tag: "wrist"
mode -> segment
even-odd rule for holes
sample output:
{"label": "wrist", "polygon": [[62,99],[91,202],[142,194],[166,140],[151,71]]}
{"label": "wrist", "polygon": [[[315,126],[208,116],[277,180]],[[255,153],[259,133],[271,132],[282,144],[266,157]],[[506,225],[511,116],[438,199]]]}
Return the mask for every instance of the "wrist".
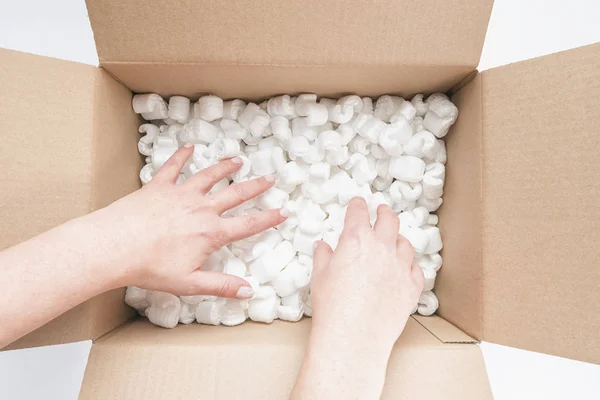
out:
{"label": "wrist", "polygon": [[123,286],[126,279],[126,270],[119,259],[118,242],[119,238],[111,234],[110,221],[104,213],[104,208],[71,221],[64,225],[64,234],[85,260],[84,266],[88,267],[87,275],[100,292],[111,290]]}
{"label": "wrist", "polygon": [[293,392],[292,398],[349,398],[372,399],[380,398],[384,385],[387,365],[392,348],[385,342],[370,339],[356,330],[346,332],[338,327],[327,329],[321,324],[313,324],[308,345],[298,380]]}
{"label": "wrist", "polygon": [[344,354],[352,355],[353,359],[359,360],[361,358],[356,356],[357,353],[363,354],[374,361],[379,362],[383,360],[387,361],[391,353],[395,340],[389,335],[384,334],[371,326],[355,324],[356,326],[348,327],[343,324],[313,324],[308,345],[337,355]]}

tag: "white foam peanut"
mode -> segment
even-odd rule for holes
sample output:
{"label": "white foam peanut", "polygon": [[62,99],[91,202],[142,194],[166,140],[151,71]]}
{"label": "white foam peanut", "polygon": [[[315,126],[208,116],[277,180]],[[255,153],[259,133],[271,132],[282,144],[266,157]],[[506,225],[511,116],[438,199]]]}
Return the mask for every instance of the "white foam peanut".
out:
{"label": "white foam peanut", "polygon": [[436,271],[432,269],[422,269],[424,277],[424,282],[423,291],[430,291],[434,288],[435,284],[436,275],[437,275]]}
{"label": "white foam peanut", "polygon": [[263,299],[259,299],[251,300],[249,304],[248,311],[248,316],[251,320],[256,322],[271,323],[278,318],[278,309],[280,305],[280,301],[278,297],[274,296],[269,298]]}
{"label": "white foam peanut", "polygon": [[247,268],[246,263],[242,260],[236,257],[233,257],[226,260],[223,271],[226,274],[232,275],[240,277],[245,277],[247,272]]}
{"label": "white foam peanut", "polygon": [[268,190],[257,198],[257,207],[262,210],[277,209],[282,208],[286,204],[289,199],[289,194],[283,190],[275,186],[273,186]]}
{"label": "white foam peanut", "polygon": [[279,178],[279,182],[285,185],[298,185],[302,183],[308,179],[308,168],[301,167],[296,161],[290,161],[283,166],[278,172]]}
{"label": "white foam peanut", "polygon": [[168,117],[180,123],[186,123],[189,119],[190,101],[187,97],[179,96],[172,96],[169,100],[168,111]]}
{"label": "white foam peanut", "polygon": [[191,304],[182,302],[181,304],[181,308],[178,322],[182,324],[190,324],[196,320],[195,312],[196,310],[197,304]]}
{"label": "white foam peanut", "polygon": [[148,290],[139,288],[134,286],[130,286],[126,289],[125,298],[125,303],[131,307],[135,308],[137,310],[145,310],[150,305],[149,298],[148,299],[150,293]]}
{"label": "white foam peanut", "polygon": [[136,94],[132,100],[132,105],[135,112],[142,115],[145,120],[156,120],[168,118],[168,111],[167,104],[161,96],[157,94]]}
{"label": "white foam peanut", "polygon": [[182,143],[209,144],[215,140],[219,131],[213,124],[202,119],[192,119],[181,128],[179,132],[179,139]]}
{"label": "white foam peanut", "polygon": [[319,235],[312,235],[304,233],[297,229],[294,235],[293,240],[293,248],[300,253],[308,254],[312,254],[315,241],[319,240]]}
{"label": "white foam peanut", "polygon": [[247,312],[242,303],[238,300],[232,299],[228,299],[223,306],[220,311],[220,321],[222,325],[231,326],[235,326],[241,324],[246,321],[248,317]]}
{"label": "white foam peanut", "polygon": [[181,308],[181,302],[177,296],[165,292],[153,291],[149,297],[149,306],[144,313],[151,323],[166,328],[174,328],[179,323],[179,319]]}
{"label": "white foam peanut", "polygon": [[251,163],[252,173],[259,176],[264,176],[272,174],[276,172],[275,162],[273,162],[272,151],[271,149],[264,149],[262,150],[258,150],[254,152],[249,155],[249,159]]}
{"label": "white foam peanut", "polygon": [[427,254],[432,254],[437,253],[441,250],[443,246],[439,228],[432,226],[426,226],[422,229],[428,237],[428,244],[422,253]]}
{"label": "white foam peanut", "polygon": [[211,122],[224,117],[224,103],[222,99],[213,95],[201,96],[198,101],[194,106],[194,113],[197,117],[209,122]]}
{"label": "white foam peanut", "polygon": [[412,156],[400,156],[398,157],[392,157],[389,166],[389,174],[393,177],[408,182],[419,182],[422,180],[426,165],[422,159]]}
{"label": "white foam peanut", "polygon": [[233,120],[237,120],[239,116],[246,106],[246,104],[243,100],[235,99],[236,100],[226,101],[223,104],[223,119]]}
{"label": "white foam peanut", "polygon": [[439,304],[438,300],[436,296],[433,292],[429,291],[424,291],[421,295],[418,301],[418,311],[420,315],[426,316],[433,315],[438,308]]}
{"label": "white foam peanut", "polygon": [[220,314],[221,316],[221,309],[225,303],[225,301],[221,299],[217,299],[219,300],[207,301],[202,302],[197,305],[195,314],[197,322],[202,324],[213,325],[219,325],[221,321]]}

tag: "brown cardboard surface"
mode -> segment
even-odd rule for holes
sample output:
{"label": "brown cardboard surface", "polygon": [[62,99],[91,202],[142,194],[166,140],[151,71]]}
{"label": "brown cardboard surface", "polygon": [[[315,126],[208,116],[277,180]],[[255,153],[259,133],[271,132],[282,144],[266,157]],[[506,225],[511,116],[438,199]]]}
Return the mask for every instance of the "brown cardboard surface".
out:
{"label": "brown cardboard surface", "polygon": [[271,65],[317,64],[400,65],[460,65],[475,68],[478,64],[493,0],[432,0],[417,2],[409,0],[380,0],[367,2],[360,0],[306,0],[302,1],[244,0],[221,2],[210,0],[184,0],[176,2],[157,0],[86,0],[101,65],[113,61],[159,62],[199,62]]}
{"label": "brown cardboard surface", "polygon": [[[600,44],[580,48],[482,72],[483,147],[483,267],[483,339],[507,345],[600,364],[600,267],[600,208],[597,203],[600,192],[600,171],[597,164],[600,144]],[[448,165],[456,165],[454,157],[449,158]],[[450,249],[452,244],[445,241],[445,250]],[[456,271],[445,271],[449,275]]]}
{"label": "brown cardboard surface", "polygon": [[0,209],[0,250],[9,247],[73,218],[86,214],[90,208],[91,172],[91,158],[93,131],[93,90],[96,68],[86,65],[36,56],[14,51],[0,49],[0,113],[2,141],[0,148],[0,196],[3,205]]}
{"label": "brown cardboard surface", "polygon": [[[3,200],[3,206],[0,210],[0,248],[5,248],[36,235],[66,221],[80,216],[105,205],[138,187],[137,172],[141,164],[136,152],[137,120],[130,111],[131,93],[104,72],[91,66],[0,49],[0,118],[3,123],[2,129],[3,145],[0,149],[0,196]],[[91,299],[10,345],[7,349],[62,343],[97,338],[130,318],[134,314],[122,302],[123,290],[119,289]]]}
{"label": "brown cardboard surface", "polygon": [[139,171],[143,165],[143,160],[137,149],[137,145],[139,138],[138,128],[142,121],[132,110],[131,104],[132,94],[126,87],[116,81],[107,73],[98,68],[95,81],[94,126],[94,131],[91,200],[91,210],[96,210],[107,205],[140,187]]}
{"label": "brown cardboard surface", "polygon": [[444,343],[477,343],[477,341],[444,319],[436,315],[428,316],[423,316],[415,314],[411,317],[420,324],[439,340]]}
{"label": "brown cardboard surface", "polygon": [[481,339],[483,334],[482,315],[483,295],[482,290],[483,268],[483,254],[482,247],[483,233],[482,216],[483,208],[482,185],[482,165],[484,155],[482,151],[482,129],[481,76],[477,76],[452,97],[459,110],[459,118],[445,139],[448,157],[444,190],[444,201],[438,212],[440,219],[439,225],[444,242],[444,247],[441,253],[443,260],[443,266],[438,273],[435,290],[440,302],[439,315],[455,325],[474,338]]}
{"label": "brown cardboard surface", "polygon": [[[145,320],[137,320],[103,337],[93,345],[80,394],[80,399],[187,399],[191,398],[224,399],[286,399],[296,378],[310,329],[310,318],[295,324],[277,321],[270,326],[249,322],[234,328],[206,326],[195,324],[167,330],[154,326]],[[473,344],[443,344],[413,319],[410,319],[404,332],[396,345],[388,366],[387,381],[384,391],[383,399],[451,398],[470,399],[492,399],[480,348]],[[431,377],[435,377],[436,383],[431,385]]]}
{"label": "brown cardboard surface", "polygon": [[419,92],[446,91],[473,71],[473,67],[457,66],[435,66],[427,67],[352,65],[319,66],[305,65],[287,66],[196,64],[105,62],[102,66],[135,93],[151,92],[158,93],[166,97],[176,94],[197,98],[203,94],[210,93],[225,98],[242,98],[248,100],[259,100],[280,94],[288,94],[314,92],[322,96],[337,98],[350,93],[366,96],[378,96],[382,94],[394,93],[406,96]]}

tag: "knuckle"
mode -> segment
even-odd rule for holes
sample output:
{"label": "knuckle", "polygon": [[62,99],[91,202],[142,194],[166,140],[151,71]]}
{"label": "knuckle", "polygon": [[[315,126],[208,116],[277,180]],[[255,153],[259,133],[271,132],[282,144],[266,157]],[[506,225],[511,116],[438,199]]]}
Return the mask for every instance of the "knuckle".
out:
{"label": "knuckle", "polygon": [[364,230],[359,228],[360,227],[356,227],[352,229],[344,229],[342,233],[342,235],[346,241],[350,242],[351,243],[357,243],[361,241],[364,235]]}
{"label": "knuckle", "polygon": [[205,171],[208,181],[209,180],[212,182],[217,182],[219,179],[220,181],[220,176],[219,172],[217,168],[207,168]]}
{"label": "knuckle", "polygon": [[257,234],[261,231],[260,226],[260,221],[257,216],[251,215],[246,218],[245,222],[247,230],[253,234]]}
{"label": "knuckle", "polygon": [[244,201],[248,200],[246,191],[243,186],[244,185],[238,184],[233,184],[235,185],[231,185],[231,188],[235,194],[240,200]]}
{"label": "knuckle", "polygon": [[216,200],[213,193],[209,193],[205,195],[203,200],[207,203],[197,209],[207,209],[212,210],[219,205],[217,198]]}
{"label": "knuckle", "polygon": [[214,294],[221,297],[226,297],[231,291],[232,286],[231,285],[229,281],[225,280],[222,280],[224,281],[218,283],[215,287],[215,289]]}
{"label": "knuckle", "polygon": [[219,248],[225,245],[228,241],[228,236],[227,234],[224,230],[220,229],[215,232],[214,232],[213,236],[215,244],[218,245]]}
{"label": "knuckle", "polygon": [[198,285],[194,283],[189,283],[191,284],[187,285],[185,289],[181,295],[188,296],[192,296],[202,294],[200,293],[201,289]]}
{"label": "knuckle", "polygon": [[199,236],[207,243],[208,247],[212,250],[218,250],[226,244],[226,232],[220,229],[213,231],[203,231],[199,232]]}

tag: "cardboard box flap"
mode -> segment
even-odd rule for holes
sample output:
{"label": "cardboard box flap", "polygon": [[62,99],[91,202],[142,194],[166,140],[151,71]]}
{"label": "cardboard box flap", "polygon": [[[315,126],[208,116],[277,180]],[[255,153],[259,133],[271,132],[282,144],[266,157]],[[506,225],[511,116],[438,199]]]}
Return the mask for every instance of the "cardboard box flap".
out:
{"label": "cardboard box flap", "polygon": [[0,49],[0,117],[3,144],[0,148],[0,188],[3,205],[0,209],[0,220],[4,228],[0,230],[0,250],[11,246],[47,230],[63,222],[89,212],[91,184],[91,156],[93,138],[94,88],[97,67],[28,54],[10,50]]}
{"label": "cardboard box flap", "polygon": [[445,343],[477,343],[477,341],[447,321],[437,315],[427,316],[422,316],[414,313],[413,318],[439,340]]}
{"label": "cardboard box flap", "polygon": [[483,340],[589,362],[600,363],[600,267],[600,208],[597,203],[600,190],[600,170],[597,163],[600,143],[600,43],[486,71],[481,74],[482,112],[482,128],[483,268],[482,286],[483,300]]}
{"label": "cardboard box flap", "polygon": [[[136,178],[141,163],[136,153],[137,119],[130,111],[131,93],[107,74],[92,66],[13,51],[0,49],[0,119],[3,144],[0,148],[0,190],[4,205],[0,209],[0,250],[9,247],[72,219],[104,206],[140,186]],[[132,314],[122,303],[123,291],[117,289],[82,304],[7,347],[10,348],[28,347],[97,338],[130,318]]]}
{"label": "cardboard box flap", "polygon": [[182,64],[158,63],[114,63],[104,62],[103,69],[109,72],[135,93],[158,93],[165,97],[177,94],[186,96],[196,99],[203,94],[210,93],[226,99],[237,98],[259,102],[267,98],[284,93],[293,94],[310,92],[326,97],[338,98],[349,93],[374,97],[391,93],[409,97],[416,93],[426,92],[447,91],[475,70],[470,66],[387,66],[367,65],[351,66],[337,65],[333,66],[309,65],[294,66],[282,65],[269,66],[256,65]]}
{"label": "cardboard box flap", "polygon": [[[167,330],[152,325],[142,318],[102,338],[93,345],[80,394],[80,399],[187,399],[191,398],[224,399],[283,399],[288,397],[296,378],[305,348],[311,321],[307,319],[295,324],[278,321],[269,326],[248,322],[235,328],[206,326],[195,324]],[[492,399],[482,355],[478,346],[471,344],[443,344],[414,320],[410,319],[405,331],[397,343],[389,364],[383,399],[407,398]],[[436,376],[436,385],[431,385],[430,376]]]}
{"label": "cardboard box flap", "polygon": [[86,0],[101,65],[118,62],[272,65],[460,65],[475,68],[478,64],[492,6],[494,0],[433,0],[418,2],[407,0],[380,0],[373,2],[357,0],[306,0],[302,1],[246,0],[223,2],[208,0],[186,0],[175,2],[139,0]]}

